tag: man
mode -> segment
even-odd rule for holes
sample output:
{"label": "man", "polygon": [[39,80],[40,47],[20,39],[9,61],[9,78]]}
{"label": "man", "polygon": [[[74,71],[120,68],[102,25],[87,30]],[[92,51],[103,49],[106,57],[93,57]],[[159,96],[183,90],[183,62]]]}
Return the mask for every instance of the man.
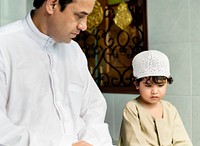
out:
{"label": "man", "polygon": [[106,104],[105,100],[88,71],[86,58],[79,45],[72,40],[82,31],[87,30],[87,16],[92,12],[95,0],[34,0],[34,9],[23,19],[5,26],[1,27],[0,32],[0,145],[3,146],[111,146],[112,144],[107,124],[104,121],[106,110]]}

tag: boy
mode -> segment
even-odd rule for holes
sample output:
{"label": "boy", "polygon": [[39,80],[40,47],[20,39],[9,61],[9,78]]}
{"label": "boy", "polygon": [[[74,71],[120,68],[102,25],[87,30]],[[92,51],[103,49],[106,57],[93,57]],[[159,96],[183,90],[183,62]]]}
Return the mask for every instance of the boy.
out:
{"label": "boy", "polygon": [[154,50],[149,50],[140,53],[135,56],[132,63],[133,67],[134,83],[136,87],[140,94],[137,98],[132,100],[127,103],[124,109],[119,141],[118,146],[192,146],[192,144],[185,129],[181,119],[176,109],[172,104],[167,101],[161,100],[165,95],[167,88],[167,84],[170,84],[174,81],[170,75],[170,68],[169,61],[167,56],[161,52]]}

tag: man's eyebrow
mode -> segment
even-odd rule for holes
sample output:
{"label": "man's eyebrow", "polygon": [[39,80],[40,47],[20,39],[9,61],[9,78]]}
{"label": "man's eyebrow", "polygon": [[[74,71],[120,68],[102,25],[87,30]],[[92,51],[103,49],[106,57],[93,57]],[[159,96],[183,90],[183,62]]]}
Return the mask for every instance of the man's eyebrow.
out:
{"label": "man's eyebrow", "polygon": [[90,14],[84,11],[79,12],[79,13],[84,15],[88,15]]}

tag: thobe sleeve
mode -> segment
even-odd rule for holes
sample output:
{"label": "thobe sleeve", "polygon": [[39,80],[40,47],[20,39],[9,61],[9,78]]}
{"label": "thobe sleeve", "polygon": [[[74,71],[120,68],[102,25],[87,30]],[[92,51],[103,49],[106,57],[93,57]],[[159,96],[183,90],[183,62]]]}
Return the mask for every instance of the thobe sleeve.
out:
{"label": "thobe sleeve", "polygon": [[144,135],[141,130],[141,127],[139,117],[136,106],[134,104],[130,104],[128,103],[125,107],[123,111],[123,116],[121,126],[120,134],[119,139],[118,146],[148,146],[148,144]]}
{"label": "thobe sleeve", "polygon": [[83,66],[82,71],[83,76],[85,79],[85,84],[83,98],[81,111],[81,115],[80,115],[83,120],[85,124],[85,126],[80,130],[78,134],[79,140],[84,140],[94,146],[112,146],[112,141],[108,128],[108,124],[104,122],[107,107],[105,99],[93,79],[89,71],[87,66],[86,59],[83,61],[85,62]]}
{"label": "thobe sleeve", "polygon": [[0,145],[5,146],[28,146],[29,144],[29,135],[27,130],[23,127],[17,126],[12,123],[7,116],[6,110],[6,106],[8,98],[6,83],[6,74],[2,56],[0,50]]}
{"label": "thobe sleeve", "polygon": [[174,124],[173,135],[173,146],[192,146],[191,140],[190,139],[188,135],[181,119],[179,114],[176,109],[177,108],[174,108],[175,112]]}

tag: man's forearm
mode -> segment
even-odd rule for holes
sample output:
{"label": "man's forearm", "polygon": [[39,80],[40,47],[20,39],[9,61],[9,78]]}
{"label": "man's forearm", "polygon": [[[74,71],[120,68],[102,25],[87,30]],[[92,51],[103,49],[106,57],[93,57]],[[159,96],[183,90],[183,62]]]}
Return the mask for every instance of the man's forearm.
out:
{"label": "man's forearm", "polygon": [[80,141],[75,143],[71,146],[92,146],[92,145],[84,141]]}

